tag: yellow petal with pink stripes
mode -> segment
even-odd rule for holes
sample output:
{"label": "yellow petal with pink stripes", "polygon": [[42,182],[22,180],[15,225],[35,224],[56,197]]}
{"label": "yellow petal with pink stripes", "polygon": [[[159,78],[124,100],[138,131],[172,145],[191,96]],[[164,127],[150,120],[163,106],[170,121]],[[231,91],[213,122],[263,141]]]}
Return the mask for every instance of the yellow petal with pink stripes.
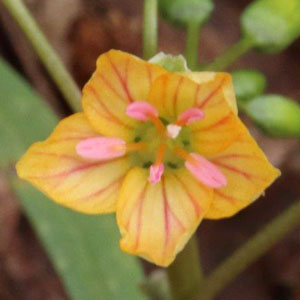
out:
{"label": "yellow petal with pink stripes", "polygon": [[77,113],[61,121],[52,134],[46,141],[33,144],[17,164],[17,170],[19,177],[25,179],[34,185],[55,201],[63,205],[78,211],[92,214],[107,213],[115,211],[117,197],[123,180],[130,167],[126,157],[116,159],[111,161],[101,162],[94,160],[88,160],[81,157],[76,153],[76,145],[82,140],[99,135],[89,124],[86,118],[82,113]]}
{"label": "yellow petal with pink stripes", "polygon": [[185,76],[199,84],[200,84],[215,80],[217,75],[218,76],[225,76],[227,77],[223,85],[222,84],[223,93],[224,91],[226,101],[227,101],[236,115],[237,115],[237,104],[231,75],[227,73],[204,72],[184,72],[186,73],[181,73]]}
{"label": "yellow petal with pink stripes", "polygon": [[127,140],[131,139],[134,126],[137,121],[127,116],[125,112],[128,105],[135,101],[146,101],[152,82],[160,75],[166,72],[163,68],[146,62],[134,56],[121,51],[112,50],[100,56],[97,62],[97,68],[92,77],[83,89],[83,98],[82,103],[84,111],[91,124],[100,134],[117,137]]}
{"label": "yellow petal with pink stripes", "polygon": [[184,247],[188,240],[196,229],[209,207],[212,197],[212,189],[206,187],[200,183],[190,175],[186,169],[176,170],[172,172],[166,172],[161,181],[155,184],[149,183],[147,179],[148,175],[147,169],[135,168],[128,173],[122,187],[118,201],[117,212],[117,219],[122,237],[120,243],[123,250],[129,253],[140,256],[151,262],[161,266],[168,266],[174,259],[176,254]]}
{"label": "yellow petal with pink stripes", "polygon": [[191,124],[189,127],[192,133],[192,146],[193,150],[203,155],[208,155],[219,152],[227,148],[239,135],[241,133],[240,122],[234,110],[230,104],[230,102],[226,88],[231,81],[231,77],[225,73],[219,73],[215,75],[214,80],[199,85],[201,86],[196,106],[204,111],[205,117],[201,121]]}
{"label": "yellow petal with pink stripes", "polygon": [[157,78],[157,80],[153,84],[149,96],[148,101],[158,110],[160,117],[162,117],[171,123],[175,122],[180,114],[189,108],[193,107],[197,102],[197,96],[199,85],[183,75],[171,73],[167,73]]}
{"label": "yellow petal with pink stripes", "polygon": [[[160,115],[171,123],[175,122],[181,113],[192,107],[201,109],[204,113],[204,118],[188,126],[191,132],[191,143],[193,151],[205,155],[218,152],[229,146],[237,137],[240,133],[239,122],[234,110],[230,103],[235,103],[235,98],[229,100],[227,89],[226,87],[231,84],[231,76],[225,73],[217,73],[212,80],[207,80],[201,83],[197,83],[192,80],[193,76],[188,77],[177,74],[168,73],[161,76],[154,82],[149,95],[149,102],[156,107]],[[209,78],[213,75],[209,73],[205,79]]]}
{"label": "yellow petal with pink stripes", "polygon": [[275,179],[280,176],[280,171],[272,166],[253,138],[250,135],[242,123],[240,125],[243,130],[243,134],[225,150],[220,153],[211,156],[210,161],[216,165],[219,169],[227,178],[227,186],[214,190],[214,197],[210,208],[205,218],[217,219],[233,215],[251,203],[264,193],[265,189],[272,184]]}

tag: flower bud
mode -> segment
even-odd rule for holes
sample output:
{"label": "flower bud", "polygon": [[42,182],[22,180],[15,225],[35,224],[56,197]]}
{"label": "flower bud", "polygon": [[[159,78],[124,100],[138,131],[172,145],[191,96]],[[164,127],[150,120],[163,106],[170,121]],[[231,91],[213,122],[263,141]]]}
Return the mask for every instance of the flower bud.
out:
{"label": "flower bud", "polygon": [[184,25],[189,24],[187,23],[194,22],[200,24],[204,23],[210,16],[213,10],[214,6],[212,0],[159,0],[160,5],[160,9],[164,17],[168,20],[177,24]]}
{"label": "flower bud", "polygon": [[255,47],[263,51],[271,53],[279,52],[291,44],[294,40],[298,38],[300,34],[300,0],[290,0],[286,1],[282,0],[259,0],[251,2],[242,15],[241,20],[243,31],[245,36],[253,41]]}
{"label": "flower bud", "polygon": [[280,95],[263,95],[256,98],[247,102],[245,106],[245,109],[247,113],[266,134],[278,137],[300,137],[300,105],[296,102],[288,98],[284,97]]}
{"label": "flower bud", "polygon": [[260,95],[264,92],[266,85],[266,81],[265,76],[261,73],[257,71],[253,70],[239,70],[232,73],[234,88],[236,97],[238,100],[238,105],[241,107],[247,101],[256,97]]}
{"label": "flower bud", "polygon": [[170,72],[189,72],[190,70],[188,69],[186,59],[181,55],[177,55],[177,56],[166,54],[162,52],[160,52],[150,59],[149,62],[152,63],[156,64],[164,68]]}

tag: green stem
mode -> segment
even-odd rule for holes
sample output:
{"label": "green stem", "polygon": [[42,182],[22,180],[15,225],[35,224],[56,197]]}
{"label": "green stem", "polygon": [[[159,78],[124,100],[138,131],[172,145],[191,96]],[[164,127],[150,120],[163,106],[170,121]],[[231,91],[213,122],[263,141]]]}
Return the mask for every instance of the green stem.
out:
{"label": "green stem", "polygon": [[277,242],[284,237],[287,233],[296,228],[300,225],[300,201],[296,201],[293,205],[264,228],[265,229],[258,233],[246,243],[224,262],[209,276],[202,283],[199,289],[197,300],[207,300],[211,299],[238,275],[273,246]]}
{"label": "green stem", "polygon": [[65,98],[68,102],[71,107],[76,111],[80,111],[80,101],[81,95],[80,91],[68,72],[63,65],[62,61],[60,59],[56,54],[54,50],[49,43],[26,7],[21,0],[3,0],[4,4],[19,24],[21,28],[24,32],[34,48],[38,55],[50,74]]}
{"label": "green stem", "polygon": [[190,69],[195,70],[197,66],[198,62],[198,53],[199,35],[199,31],[201,24],[198,22],[189,22],[187,26],[187,36],[186,45],[185,56],[189,64]]}
{"label": "green stem", "polygon": [[200,285],[203,278],[202,272],[200,268],[200,260],[198,248],[196,234],[190,240],[183,250],[183,251],[178,254],[174,262],[167,268],[167,272],[171,291],[172,297],[173,300],[183,300],[190,299],[194,296],[198,289],[199,283]]}
{"label": "green stem", "polygon": [[204,67],[204,70],[215,71],[221,71],[225,69],[229,66],[239,58],[253,48],[253,43],[251,39],[245,37],[241,39],[236,43],[237,44],[232,45],[229,49],[219,56],[211,63]]}
{"label": "green stem", "polygon": [[147,60],[154,56],[157,52],[157,43],[158,19],[157,12],[158,8],[157,4],[157,0],[144,0],[144,14],[143,37],[143,57]]}

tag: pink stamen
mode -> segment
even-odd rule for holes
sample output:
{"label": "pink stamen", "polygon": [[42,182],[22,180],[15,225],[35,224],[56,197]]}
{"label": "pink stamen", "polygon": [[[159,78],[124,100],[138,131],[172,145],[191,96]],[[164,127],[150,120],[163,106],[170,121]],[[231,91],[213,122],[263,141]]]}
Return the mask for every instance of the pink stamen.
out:
{"label": "pink stamen", "polygon": [[174,139],[177,137],[180,132],[182,128],[181,126],[174,124],[169,124],[167,127],[167,136]]}
{"label": "pink stamen", "polygon": [[200,181],[206,185],[213,188],[220,188],[227,185],[227,180],[226,178],[216,166],[200,155],[194,153],[190,153],[188,159],[185,163],[186,168]]}
{"label": "pink stamen", "polygon": [[80,141],[77,145],[76,150],[77,154],[84,158],[94,159],[101,160],[108,160],[116,158],[123,156],[126,152],[126,144],[124,140],[117,138],[99,137],[95,137]]}
{"label": "pink stamen", "polygon": [[162,163],[158,164],[155,164],[150,167],[150,171],[148,179],[150,183],[158,183],[160,181],[164,171],[164,164]]}
{"label": "pink stamen", "polygon": [[204,118],[204,113],[201,109],[197,108],[190,108],[181,113],[176,123],[178,125],[188,125],[195,122],[200,120]]}
{"label": "pink stamen", "polygon": [[159,147],[157,153],[157,155],[156,162],[151,166],[149,171],[150,171],[148,179],[150,183],[156,183],[160,181],[164,170],[163,158],[166,150],[166,146],[163,142]]}
{"label": "pink stamen", "polygon": [[128,105],[126,109],[126,114],[131,117],[137,119],[141,121],[145,121],[150,120],[154,117],[158,117],[158,112],[155,107],[150,104],[151,103],[140,101],[136,101],[138,102],[134,102]]}

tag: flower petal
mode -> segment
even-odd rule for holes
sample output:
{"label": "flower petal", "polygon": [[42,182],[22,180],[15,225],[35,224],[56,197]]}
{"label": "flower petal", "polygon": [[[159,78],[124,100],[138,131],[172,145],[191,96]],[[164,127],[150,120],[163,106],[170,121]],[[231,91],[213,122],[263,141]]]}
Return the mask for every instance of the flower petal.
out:
{"label": "flower petal", "polygon": [[237,115],[238,110],[237,109],[237,104],[235,96],[234,89],[231,76],[230,75],[229,77],[227,73],[203,72],[187,72],[183,73],[180,73],[184,76],[185,76],[199,84],[200,84],[214,80],[216,76],[220,76],[224,75],[228,77],[228,78],[222,88],[224,92],[226,97],[225,98],[228,103],[231,107],[234,113]]}
{"label": "flower petal", "polygon": [[83,89],[83,101],[82,103],[84,111],[92,125],[100,134],[117,137],[127,140],[131,137],[131,129],[137,121],[127,116],[125,112],[128,105],[134,101],[146,101],[152,82],[160,75],[166,72],[163,68],[146,62],[134,56],[121,51],[112,50],[100,56],[97,62],[97,69],[90,80]]}
{"label": "flower petal", "polygon": [[189,125],[193,135],[192,138],[192,145],[193,151],[197,152],[203,155],[208,155],[219,152],[227,148],[241,133],[240,121],[236,115],[235,112],[229,104],[228,96],[225,91],[227,86],[231,80],[230,74],[222,73],[218,73],[213,80],[199,85],[200,86],[196,104],[196,106],[204,111],[205,117],[200,121]]}
{"label": "flower petal", "polygon": [[127,252],[132,254],[141,256],[149,261],[161,266],[168,266],[174,259],[177,253],[182,250],[188,240],[196,229],[210,205],[213,193],[211,189],[203,185],[191,176],[185,168],[166,173],[163,177],[161,181],[154,185],[147,181],[148,171],[140,168],[135,168],[128,173],[122,187],[118,201],[117,212],[117,219],[122,237],[120,244],[122,249]]}
{"label": "flower petal", "polygon": [[257,199],[272,182],[280,175],[280,171],[271,165],[252,137],[251,137],[246,128],[244,128],[244,133],[228,148],[222,152],[211,156],[210,161],[218,167],[227,178],[227,186],[214,191],[214,199],[207,215],[206,218],[216,219],[230,216],[236,213]]}
{"label": "flower petal", "polygon": [[157,79],[153,84],[151,88],[148,100],[152,105],[156,107],[159,112],[159,115],[169,121],[169,123],[175,123],[180,114],[192,107],[197,103],[197,92],[199,88],[199,85],[187,78],[181,75],[173,73],[167,73],[157,78]]}
{"label": "flower petal", "polygon": [[168,73],[161,76],[153,83],[149,96],[149,102],[157,108],[161,116],[171,123],[174,123],[180,115],[180,114],[193,107],[201,109],[204,114],[204,118],[187,126],[192,130],[192,147],[193,151],[205,155],[218,152],[223,150],[227,147],[236,139],[239,134],[239,121],[228,99],[228,93],[225,93],[226,88],[231,82],[231,75],[224,73],[219,73],[214,76],[213,79],[199,84],[181,75]]}
{"label": "flower petal", "polygon": [[17,172],[20,177],[29,181],[55,201],[66,206],[78,211],[95,214],[98,213],[107,213],[115,210],[116,200],[122,181],[130,167],[126,157],[120,158],[106,162],[86,159],[79,156],[76,151],[76,146],[80,141],[97,136],[99,134],[92,129],[83,113],[77,113],[61,121],[52,134],[46,141],[35,143],[20,160],[17,165]]}

